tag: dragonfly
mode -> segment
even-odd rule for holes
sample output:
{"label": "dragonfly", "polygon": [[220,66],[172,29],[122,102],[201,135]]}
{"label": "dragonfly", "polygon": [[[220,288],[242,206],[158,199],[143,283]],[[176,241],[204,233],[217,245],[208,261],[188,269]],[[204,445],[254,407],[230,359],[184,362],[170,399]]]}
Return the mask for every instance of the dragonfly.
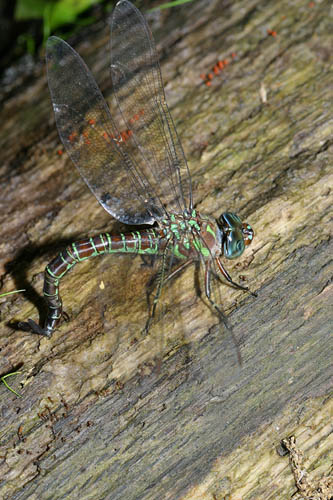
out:
{"label": "dragonfly", "polygon": [[101,205],[112,217],[125,224],[145,227],[138,230],[117,234],[104,233],[72,243],[54,258],[45,268],[43,294],[48,308],[44,324],[40,325],[31,319],[20,325],[25,329],[50,338],[64,314],[59,289],[60,280],[79,262],[106,254],[124,254],[158,256],[160,262],[155,285],[155,294],[146,327],[148,331],[165,283],[192,263],[202,264],[205,295],[220,319],[225,323],[225,317],[219,304],[213,299],[211,278],[219,273],[234,287],[254,294],[245,286],[234,282],[221,261],[222,257],[232,259],[240,257],[254,238],[253,228],[232,212],[224,212],[218,219],[198,212],[193,202],[191,178],[185,155],[166,101],[159,62],[153,38],[145,18],[129,0],[121,0],[116,4],[111,17],[111,78],[118,119],[113,116],[87,66],[73,48],[59,37],[52,36],[48,39],[46,49],[47,76],[56,123],[61,140],[68,154],[86,183]]}

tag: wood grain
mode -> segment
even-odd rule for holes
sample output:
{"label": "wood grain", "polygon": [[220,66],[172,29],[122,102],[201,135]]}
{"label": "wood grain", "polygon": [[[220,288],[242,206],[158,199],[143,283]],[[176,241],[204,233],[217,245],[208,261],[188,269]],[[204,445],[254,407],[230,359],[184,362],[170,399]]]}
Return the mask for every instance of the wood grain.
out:
{"label": "wood grain", "polygon": [[[287,457],[280,457],[275,450],[281,439],[293,434],[306,452],[313,475],[329,474],[332,458],[332,228],[333,89],[332,52],[328,2],[222,2],[217,0],[194,2],[149,16],[158,45],[166,93],[190,166],[197,210],[217,216],[227,209],[239,213],[255,230],[255,240],[242,259],[226,266],[236,280],[242,274],[258,299],[220,284],[221,303],[232,324],[242,352],[243,366],[238,366],[235,346],[229,333],[223,329],[196,290],[199,277],[191,267],[166,287],[163,302],[163,316],[146,339],[141,334],[147,315],[146,288],[153,270],[139,258],[111,256],[81,263],[63,280],[61,291],[70,322],[62,324],[50,340],[15,330],[15,321],[37,318],[43,307],[41,295],[43,267],[69,242],[101,231],[126,229],[109,217],[95,201],[67,157],[56,153],[60,148],[46,84],[44,64],[34,66],[34,71],[3,86],[3,106],[0,112],[1,225],[0,268],[4,291],[26,287],[27,293],[0,299],[1,325],[1,375],[21,367],[22,374],[7,381],[23,396],[20,400],[1,385],[1,428],[0,497],[6,499],[197,499],[212,500],[287,499],[297,491]],[[73,44],[93,72],[105,95],[109,98],[107,28],[96,30],[84,42]],[[209,87],[199,77],[223,58],[230,61]]]}

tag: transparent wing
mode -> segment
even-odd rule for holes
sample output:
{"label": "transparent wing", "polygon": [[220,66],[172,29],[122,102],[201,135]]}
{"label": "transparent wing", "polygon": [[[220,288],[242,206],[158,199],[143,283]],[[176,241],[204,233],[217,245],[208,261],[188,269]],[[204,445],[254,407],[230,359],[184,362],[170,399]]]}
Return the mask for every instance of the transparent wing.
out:
{"label": "transparent wing", "polygon": [[129,133],[119,133],[108,107],[91,73],[79,55],[64,41],[56,37],[49,37],[46,49],[47,75],[56,122],[60,137],[69,155],[93,193],[106,211],[119,220],[128,224],[151,224],[162,215],[163,209],[161,202],[157,199],[149,182],[140,170],[134,153],[135,145]]}
{"label": "transparent wing", "polygon": [[186,210],[191,210],[193,205],[192,201],[191,180],[184,153],[168,108],[166,103],[161,74],[153,38],[145,19],[135,6],[126,0],[122,0],[117,3],[112,15],[111,24],[111,76],[114,90],[121,114],[137,145],[136,154],[136,159],[140,164],[140,170],[166,210],[180,213]]}

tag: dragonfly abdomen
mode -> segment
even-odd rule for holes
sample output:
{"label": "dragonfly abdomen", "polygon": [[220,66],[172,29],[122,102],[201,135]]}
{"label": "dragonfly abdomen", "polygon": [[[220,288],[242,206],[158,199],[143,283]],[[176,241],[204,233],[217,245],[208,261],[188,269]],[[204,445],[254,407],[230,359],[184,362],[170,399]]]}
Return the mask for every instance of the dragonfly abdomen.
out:
{"label": "dragonfly abdomen", "polygon": [[108,253],[156,254],[160,252],[160,242],[162,241],[160,232],[153,229],[146,229],[148,230],[136,231],[114,235],[105,233],[73,243],[69,246],[47,265],[45,272],[45,276],[43,292],[48,308],[44,329],[38,332],[50,336],[60,320],[62,315],[62,302],[59,292],[59,283],[66,273],[78,263],[87,259]]}

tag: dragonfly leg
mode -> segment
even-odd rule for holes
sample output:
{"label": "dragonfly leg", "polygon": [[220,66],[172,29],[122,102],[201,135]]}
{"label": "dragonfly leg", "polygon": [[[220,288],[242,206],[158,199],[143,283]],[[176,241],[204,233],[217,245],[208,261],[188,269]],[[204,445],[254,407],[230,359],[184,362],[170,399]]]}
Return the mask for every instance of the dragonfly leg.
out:
{"label": "dragonfly leg", "polygon": [[[192,259],[188,259],[183,263],[178,266],[164,279],[163,284],[164,284],[171,280],[176,275],[184,270],[188,265],[193,263],[195,261]],[[149,289],[147,292],[147,297],[148,305],[150,302],[150,295],[154,286],[154,282],[156,279],[156,275],[149,285]],[[150,315],[145,328],[145,332],[147,332],[147,327],[149,331],[149,328],[152,319],[151,315]],[[156,307],[157,306],[153,306],[152,316],[154,314]],[[155,299],[154,302],[155,304]]]}
{"label": "dragonfly leg", "polygon": [[[165,278],[164,283],[164,284],[171,280],[174,276],[182,271],[190,264],[194,263],[194,259],[188,259],[183,263],[178,266]],[[148,299],[151,293],[154,286],[154,282],[156,281],[156,275],[155,275],[149,284]]]}
{"label": "dragonfly leg", "polygon": [[225,325],[227,329],[231,328],[227,319],[222,311],[219,307],[213,300],[211,297],[211,262],[206,260],[205,265],[205,293],[207,298],[218,314],[218,315],[222,321]]}
{"label": "dragonfly leg", "polygon": [[224,267],[222,263],[219,258],[215,258],[216,262],[220,271],[229,283],[230,283],[235,287],[241,290],[249,292],[252,296],[257,297],[257,294],[253,292],[250,291],[248,287],[243,286],[233,281],[231,277],[227,271]]}
{"label": "dragonfly leg", "polygon": [[157,284],[157,288],[153,303],[152,309],[147,320],[145,327],[143,331],[145,335],[147,335],[153,319],[155,315],[156,309],[161,293],[163,285],[168,279],[168,276],[165,281],[164,279],[167,253],[169,244],[170,244],[170,239],[166,245],[162,255],[162,261],[160,269],[158,273],[157,280],[158,280]]}
{"label": "dragonfly leg", "polygon": [[172,279],[174,276],[182,271],[189,265],[193,263],[195,261],[192,259],[188,259],[183,263],[176,267],[166,278],[164,282],[165,283]]}
{"label": "dragonfly leg", "polygon": [[240,366],[242,365],[242,359],[239,346],[236,338],[234,334],[233,329],[220,307],[215,303],[211,297],[211,261],[205,261],[205,292],[206,296],[210,303],[217,313],[219,318],[225,326],[230,333],[232,337],[234,344],[236,348],[238,361]]}

